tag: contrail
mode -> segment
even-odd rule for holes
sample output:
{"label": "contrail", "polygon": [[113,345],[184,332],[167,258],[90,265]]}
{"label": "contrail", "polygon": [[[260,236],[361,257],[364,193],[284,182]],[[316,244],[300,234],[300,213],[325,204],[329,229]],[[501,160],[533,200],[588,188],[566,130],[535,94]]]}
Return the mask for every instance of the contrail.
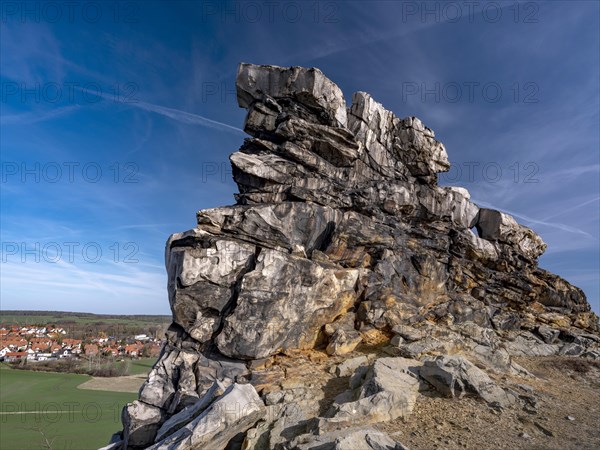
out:
{"label": "contrail", "polygon": [[185,124],[199,125],[232,133],[245,135],[244,131],[231,125],[210,119],[200,115],[176,109],[141,101],[131,101],[115,100],[112,96],[99,92],[93,92],[84,88],[76,87],[77,90],[89,92],[94,95],[100,96],[105,99],[109,99],[115,102],[134,107],[159,114]]}
{"label": "contrail", "polygon": [[201,125],[220,130],[231,132],[238,134],[245,134],[244,131],[236,127],[204,117],[200,115],[162,106],[140,101],[136,102],[127,103],[127,104],[145,110],[157,113],[183,123]]}
{"label": "contrail", "polygon": [[561,211],[560,213],[549,216],[543,219],[543,220],[547,220],[564,214],[568,212],[570,212],[586,205],[592,203],[596,202],[600,200],[600,197],[597,197],[581,203],[574,206]]}

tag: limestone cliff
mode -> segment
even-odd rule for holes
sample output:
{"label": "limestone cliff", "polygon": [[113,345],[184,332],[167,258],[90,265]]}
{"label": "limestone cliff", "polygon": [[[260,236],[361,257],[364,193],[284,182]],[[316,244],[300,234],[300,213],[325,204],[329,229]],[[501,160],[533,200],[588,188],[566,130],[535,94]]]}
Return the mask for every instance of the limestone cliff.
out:
{"label": "limestone cliff", "polygon": [[[512,373],[523,372],[510,358],[516,355],[568,355],[598,358],[598,322],[581,290],[536,265],[547,244],[533,231],[501,212],[476,206],[465,188],[437,186],[437,174],[451,168],[446,151],[430,129],[415,117],[398,118],[365,92],[356,92],[348,108],[341,90],[318,69],[240,64],[237,79],[238,103],[248,111],[243,129],[251,136],[230,158],[239,192],[236,205],[198,211],[196,228],[170,236],[166,246],[169,300],[173,315],[168,340],[137,400],[123,411],[124,430],[109,448],[187,449],[192,448],[311,448],[313,436],[352,426],[359,440],[387,442],[388,437],[354,426],[389,420],[409,413],[423,385],[455,396],[455,389],[474,391],[491,404],[505,405],[513,401],[503,389],[489,386],[487,375],[463,356],[481,366]],[[327,413],[304,412],[303,425],[278,442],[255,438],[272,432],[278,418],[266,417],[264,381],[260,371],[274,355],[318,348],[335,358],[350,353],[375,334],[391,341],[387,345],[388,358],[365,360],[345,398],[337,399]],[[285,416],[289,402],[281,399],[278,414]],[[334,437],[340,450],[345,438]]]}

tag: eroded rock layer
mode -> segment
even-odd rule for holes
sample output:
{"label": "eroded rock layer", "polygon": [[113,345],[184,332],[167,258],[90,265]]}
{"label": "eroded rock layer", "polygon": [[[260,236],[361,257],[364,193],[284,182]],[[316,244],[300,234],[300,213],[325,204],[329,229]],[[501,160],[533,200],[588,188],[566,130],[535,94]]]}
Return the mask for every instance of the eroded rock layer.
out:
{"label": "eroded rock layer", "polygon": [[[355,93],[348,108],[341,90],[319,70],[240,64],[237,81],[238,103],[248,111],[243,129],[251,136],[230,158],[239,192],[234,206],[198,211],[196,228],[170,236],[166,248],[169,300],[174,318],[163,353],[140,392],[140,399],[123,410],[124,432],[116,437],[112,448],[262,448],[312,448],[308,438],[271,445],[251,436],[277,425],[253,387],[260,384],[254,370],[270,357],[286,352],[319,348],[336,357],[353,351],[370,332],[390,336],[389,356],[356,373],[354,390],[337,400],[319,424],[323,433],[344,426],[364,425],[409,414],[423,382],[453,396],[462,391],[478,392],[487,402],[508,403],[512,401],[469,361],[444,355],[467,351],[473,361],[496,370],[519,372],[520,368],[511,362],[511,355],[575,355],[598,357],[598,322],[581,290],[536,265],[547,246],[536,233],[502,212],[478,207],[464,188],[437,186],[437,174],[451,168],[446,151],[433,132],[414,116],[400,119],[364,92]],[[362,427],[356,431],[368,449],[369,439],[389,439]],[[226,409],[227,399],[232,397],[237,420],[231,420]],[[340,448],[343,439],[334,434],[331,441]],[[357,409],[363,412],[359,422],[350,417]]]}

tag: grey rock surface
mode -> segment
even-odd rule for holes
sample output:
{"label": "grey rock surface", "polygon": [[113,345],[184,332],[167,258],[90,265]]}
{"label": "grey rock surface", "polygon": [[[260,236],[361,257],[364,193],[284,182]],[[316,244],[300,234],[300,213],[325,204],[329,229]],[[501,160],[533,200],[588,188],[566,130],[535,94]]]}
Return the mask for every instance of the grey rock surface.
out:
{"label": "grey rock surface", "polygon": [[356,427],[339,431],[335,431],[326,433],[319,435],[302,435],[291,442],[289,448],[293,450],[409,450],[404,445],[390,438],[387,434],[370,427]]}
{"label": "grey rock surface", "polygon": [[426,360],[420,370],[420,376],[434,386],[439,392],[450,397],[460,397],[470,393],[480,397],[490,404],[501,406],[507,406],[514,402],[514,398],[501,388],[484,372],[462,356],[439,356],[434,359]]}
{"label": "grey rock surface", "polygon": [[219,381],[215,381],[213,385],[203,396],[202,398],[173,415],[162,424],[156,435],[155,440],[159,441],[178,430],[201,414],[204,410],[205,411],[216,398],[224,393],[226,388],[225,384]]}
{"label": "grey rock surface", "polygon": [[244,432],[262,418],[266,412],[265,407],[252,385],[248,384],[244,385],[233,384],[218,398],[196,418],[181,428],[148,448],[154,450],[187,450],[210,447],[215,450],[223,450],[231,440],[238,434]]}
{"label": "grey rock surface", "polygon": [[165,417],[164,411],[157,407],[149,405],[141,401],[135,401],[126,406],[123,411],[124,439],[124,447],[146,447],[154,442],[157,432]]}
{"label": "grey rock surface", "polygon": [[394,420],[399,417],[406,417],[411,413],[415,405],[421,382],[419,378],[420,362],[403,358],[380,358],[366,371],[360,388],[341,394],[336,400],[327,415],[329,417],[319,420],[319,431],[324,432],[347,427]]}
{"label": "grey rock surface", "polygon": [[239,67],[236,81],[238,102],[241,107],[248,108],[257,102],[269,105],[268,98],[282,102],[284,112],[288,106],[291,112],[296,112],[303,107],[309,110],[305,113],[313,112],[317,118],[328,121],[330,125],[337,123],[342,126],[346,126],[346,105],[342,91],[318,69],[298,67],[285,68],[281,67],[264,65],[260,66],[242,63]]}
{"label": "grey rock surface", "polygon": [[366,365],[368,362],[368,358],[365,356],[358,356],[358,357],[347,359],[340,364],[336,368],[336,376],[340,377],[352,376],[358,367]]}
{"label": "grey rock surface", "polygon": [[236,307],[232,314],[227,317],[222,331],[216,339],[216,344],[222,353],[229,356],[245,359],[257,359],[272,355],[278,351],[293,348],[314,348],[321,327],[349,309],[353,304],[356,297],[355,287],[359,271],[351,269],[331,268],[304,258],[293,256],[286,252],[264,249],[258,257],[255,269],[246,275],[241,283]]}

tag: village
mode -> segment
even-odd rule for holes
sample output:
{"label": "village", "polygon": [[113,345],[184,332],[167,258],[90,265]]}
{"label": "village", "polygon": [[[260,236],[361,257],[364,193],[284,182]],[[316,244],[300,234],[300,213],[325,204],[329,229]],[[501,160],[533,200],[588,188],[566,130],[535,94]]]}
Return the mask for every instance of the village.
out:
{"label": "village", "polygon": [[160,353],[162,341],[155,337],[142,334],[122,337],[108,336],[100,330],[96,336],[79,339],[69,337],[70,333],[63,327],[52,325],[25,326],[10,324],[3,324],[0,328],[0,361],[8,363],[19,363],[23,364],[54,361],[69,359],[113,358],[118,357],[126,358],[157,357]]}

